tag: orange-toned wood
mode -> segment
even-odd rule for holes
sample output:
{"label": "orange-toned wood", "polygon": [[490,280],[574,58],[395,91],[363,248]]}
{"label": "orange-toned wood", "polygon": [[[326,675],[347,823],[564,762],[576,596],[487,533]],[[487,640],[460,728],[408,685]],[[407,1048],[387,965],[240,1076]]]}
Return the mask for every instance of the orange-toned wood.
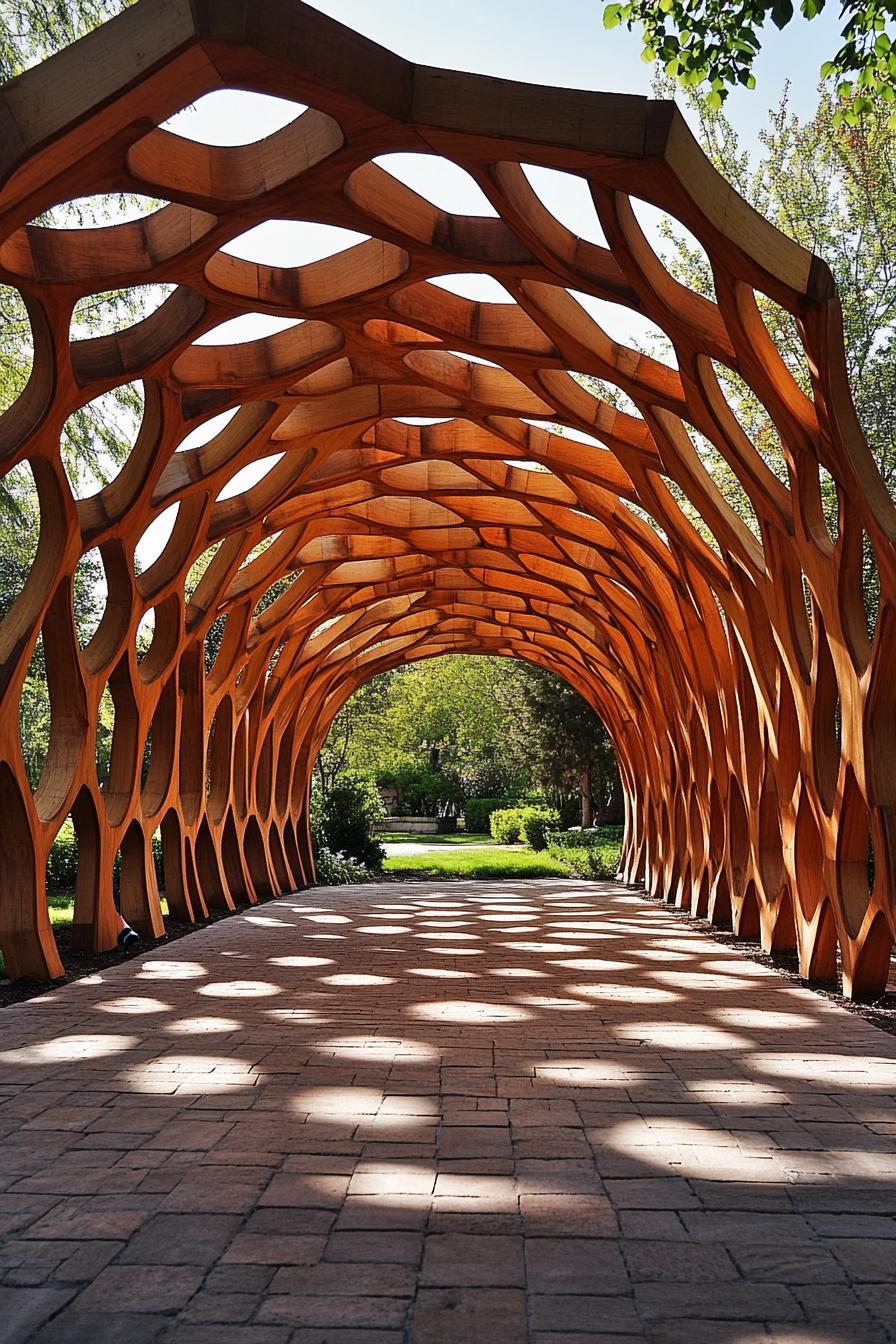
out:
{"label": "orange-toned wood", "polygon": [[[623,877],[776,950],[797,949],[805,976],[832,977],[840,954],[847,994],[870,995],[884,988],[894,934],[894,817],[896,813],[896,513],[859,430],[846,380],[839,306],[827,268],[754,213],[712,169],[671,103],[541,88],[413,66],[293,0],[141,0],[123,15],[1,91],[0,281],[21,291],[31,315],[37,356],[28,388],[0,421],[2,468],[30,463],[42,502],[41,540],[31,577],[0,628],[0,943],[11,975],[59,975],[42,877],[54,835],[71,812],[80,844],[75,936],[96,949],[113,944],[112,863],[121,849],[123,913],[149,936],[163,928],[149,840],[160,829],[171,913],[186,919],[312,881],[306,795],[313,758],[339,705],[376,671],[455,650],[520,657],[564,675],[600,710],[615,740],[628,801]],[[109,389],[135,379],[146,391],[142,429],[118,478],[92,498],[75,501],[60,458],[59,435],[69,414]],[[168,116],[210,90],[231,85],[301,101],[310,108],[259,145],[210,149],[158,128]],[[221,249],[266,218],[306,219],[371,236],[335,257],[291,270],[246,262]],[[495,217],[453,216],[417,196],[372,160],[397,151],[442,155],[465,168],[489,199]],[[70,312],[81,297],[150,281],[177,286],[162,307],[133,329],[86,342],[69,340]],[[637,222],[633,197],[663,209],[694,233],[712,262],[717,301],[694,295],[670,276]],[[17,731],[22,683],[38,637],[44,637],[54,729],[44,777],[31,795]],[[29,224],[55,203],[111,190],[168,201],[143,221],[75,232]],[[574,172],[588,183],[608,247],[577,239],[540,202],[522,164]],[[775,475],[724,399],[717,370],[739,374],[768,412],[787,462],[787,480]],[[109,597],[100,630],[82,650],[72,624],[70,583],[80,556],[97,546],[105,565]],[[651,358],[611,338],[574,295],[603,299],[647,317],[667,335],[675,359]],[[796,321],[811,377],[811,397],[799,388],[766,332],[756,294],[780,304]],[[305,319],[277,335],[236,346],[194,344],[224,320],[251,311]],[[429,283],[454,271],[491,274],[514,302],[470,303]],[[757,518],[755,532],[726,503],[704,462],[707,444],[731,466]],[[96,709],[107,684],[116,703],[111,777],[101,790],[94,764]],[[135,578],[133,550],[150,522],[175,504],[178,520],[158,561]],[[224,501],[217,496],[242,466],[281,454],[253,487]],[[839,488],[838,535],[828,536],[819,495],[822,468]],[[194,427],[237,406],[237,415],[203,446],[177,450]],[[862,555],[874,553],[880,576],[879,612],[862,606]],[[571,374],[592,374],[626,393],[628,411],[590,394]],[[205,636],[220,616],[227,624],[215,665],[206,668]],[[138,663],[135,631],[153,609],[153,647]],[[215,554],[195,589],[186,576],[210,547]]]}

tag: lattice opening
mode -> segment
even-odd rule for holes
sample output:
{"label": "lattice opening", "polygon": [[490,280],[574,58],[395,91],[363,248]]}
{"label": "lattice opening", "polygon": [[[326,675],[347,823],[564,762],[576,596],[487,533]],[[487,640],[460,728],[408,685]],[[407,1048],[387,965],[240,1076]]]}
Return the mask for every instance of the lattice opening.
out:
{"label": "lattice opening", "polygon": [[0,343],[0,415],[15,403],[26,386],[32,371],[34,356],[34,345],[30,318],[22,296],[18,290],[6,284],[0,284],[0,324],[2,328],[2,339]]}
{"label": "lattice opening", "polygon": [[211,329],[195,340],[193,344],[198,347],[240,345],[259,340],[283,331],[299,326],[304,319],[278,316],[260,312],[242,313],[237,317],[229,319]]}
{"label": "lattice opening", "polygon": [[71,340],[84,340],[122,333],[155,313],[176,289],[174,284],[154,283],[87,295],[78,300],[72,311],[70,334]]}
{"label": "lattice opening", "polygon": [[61,441],[62,461],[75,499],[85,499],[100,492],[118,476],[135,447],[143,418],[145,397],[142,384],[133,381],[101,394],[70,415],[64,424]]}
{"label": "lattice opening", "polygon": [[629,197],[633,212],[645,236],[659,259],[673,276],[695,292],[712,301],[717,301],[711,260],[705,248],[692,231],[678,219],[645,199],[633,195]]}
{"label": "lattice opening", "polygon": [[576,236],[588,242],[605,248],[609,246],[595,209],[589,185],[586,179],[574,173],[561,171],[544,166],[523,163],[521,167],[529,183],[541,202],[555,219]]}
{"label": "lattice opening", "polygon": [[[205,94],[161,123],[162,128],[183,138],[207,145],[228,147],[255,144],[293,122],[307,110],[307,104],[255,91],[243,89],[218,89]],[[251,139],[245,139],[248,127],[252,130]]]}
{"label": "lattice opening", "polygon": [[145,195],[128,193],[107,193],[93,196],[80,196],[60,203],[50,208],[32,222],[33,226],[64,230],[74,230],[107,226],[141,220],[156,212],[166,203]]}
{"label": "lattice opening", "polygon": [[372,161],[395,179],[438,208],[449,213],[498,218],[497,212],[473,176],[451,160],[437,155],[418,154],[401,152],[379,156]]}
{"label": "lattice opening", "polygon": [[274,220],[265,221],[228,242],[220,249],[223,253],[251,263],[289,268],[305,266],[340,254],[368,240],[371,235],[344,228],[310,221]]}
{"label": "lattice opening", "polygon": [[515,304],[515,299],[501,283],[491,275],[473,273],[465,274],[457,273],[430,277],[429,284],[464,299],[487,304]]}

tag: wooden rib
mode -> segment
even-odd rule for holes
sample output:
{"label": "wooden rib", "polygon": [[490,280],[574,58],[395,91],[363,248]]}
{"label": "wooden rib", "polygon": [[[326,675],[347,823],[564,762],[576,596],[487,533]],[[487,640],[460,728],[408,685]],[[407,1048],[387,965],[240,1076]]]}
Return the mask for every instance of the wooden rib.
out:
{"label": "wooden rib", "polygon": [[[803,975],[832,978],[839,954],[847,994],[872,995],[884,989],[894,932],[896,513],[858,427],[846,380],[839,306],[827,268],[756,215],[712,169],[671,103],[535,87],[412,66],[294,0],[247,8],[240,0],[141,0],[120,17],[1,90],[0,280],[21,292],[31,318],[36,354],[29,386],[0,420],[2,467],[28,462],[40,493],[41,537],[31,576],[0,627],[0,942],[11,976],[60,974],[43,879],[51,843],[70,813],[78,836],[75,942],[100,950],[115,943],[112,864],[122,850],[122,911],[148,937],[164,928],[149,842],[161,830],[168,908],[186,919],[313,881],[306,799],[312,761],[340,704],[371,675],[403,663],[457,651],[515,656],[562,674],[601,712],[614,738],[626,792],[623,878],[776,950],[798,949]],[[57,445],[67,416],[104,392],[138,378],[146,391],[142,430],[119,477],[92,499],[74,500]],[[179,107],[229,84],[302,101],[310,108],[258,146],[207,148],[158,128]],[[370,240],[298,269],[252,264],[221,249],[266,218],[302,219],[354,230]],[[394,151],[442,154],[469,172],[489,199],[496,217],[470,218],[435,208],[372,161]],[[632,197],[657,205],[694,232],[713,264],[717,301],[692,294],[670,276],[637,223]],[[124,333],[71,343],[70,312],[82,296],[154,281],[177,286],[157,312]],[[587,181],[609,247],[576,239],[536,197],[522,164],[560,168]],[[56,202],[107,191],[135,192],[169,202],[141,221],[78,232],[31,224]],[[27,785],[18,728],[23,679],[42,636],[53,725],[46,769],[34,793]],[[625,346],[591,318],[570,290],[646,315],[668,336],[678,367]],[[744,378],[776,427],[789,473],[780,481],[738,423],[718,381],[725,368]],[[78,647],[70,600],[78,559],[96,545],[107,571],[107,612],[89,645]],[[780,303],[797,321],[813,386],[798,389],[762,324],[757,293]],[[194,344],[221,322],[251,311],[305,319],[302,326],[236,347]],[[755,531],[729,507],[706,468],[694,430],[734,469],[755,514]],[[471,303],[431,283],[455,271],[493,275],[513,302]],[[176,504],[178,520],[160,559],[135,578],[133,550],[152,519]],[[93,758],[98,704],[108,685],[116,710],[110,781],[100,789]],[[880,609],[870,631],[862,600],[862,556],[873,551],[880,576]],[[820,466],[840,487],[839,535],[829,538],[819,500]],[[279,461],[247,492],[217,498],[237,470],[280,453]],[[206,419],[242,407],[209,443],[179,453],[180,442]],[[628,410],[586,389],[573,375],[591,374],[629,397]],[[154,610],[154,643],[138,662],[136,628]],[[206,667],[205,636],[226,622],[215,664]],[[215,550],[202,578],[184,587],[196,559]],[[445,424],[407,425],[402,417],[441,417]],[[873,889],[867,879],[869,836],[876,860]]]}

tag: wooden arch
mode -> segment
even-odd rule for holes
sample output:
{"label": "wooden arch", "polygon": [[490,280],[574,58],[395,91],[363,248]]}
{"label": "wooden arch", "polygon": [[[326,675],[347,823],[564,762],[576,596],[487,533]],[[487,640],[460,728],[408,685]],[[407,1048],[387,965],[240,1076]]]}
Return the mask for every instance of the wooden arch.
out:
{"label": "wooden arch", "polygon": [[[149,842],[161,830],[168,907],[180,918],[306,884],[313,876],[305,811],[310,766],[334,712],[376,670],[457,649],[515,655],[560,672],[599,708],[615,739],[627,795],[624,877],[777,950],[797,948],[805,976],[832,977],[839,949],[848,994],[882,990],[894,936],[893,843],[896,796],[896,513],[858,427],[847,383],[838,301],[828,269],[757,216],[711,168],[672,103],[529,86],[411,65],[293,0],[140,0],[129,11],[0,91],[0,281],[20,291],[31,318],[36,358],[28,387],[0,420],[3,469],[28,462],[41,499],[41,536],[34,567],[0,628],[0,942],[11,976],[61,974],[43,892],[47,852],[69,813],[79,842],[76,936],[98,950],[114,944],[113,861],[121,850],[123,915],[147,935],[164,929]],[[115,387],[138,379],[146,394],[142,426],[118,478],[91,497],[76,500],[59,456],[60,432],[71,413]],[[288,126],[255,145],[214,149],[159,129],[166,118],[212,89],[234,86],[307,103]],[[316,263],[290,269],[238,260],[225,246],[270,217],[351,228],[369,239]],[[373,160],[395,151],[441,156],[466,169],[490,201],[491,216],[453,215],[421,198]],[[72,308],[83,297],[150,281],[176,287],[156,312],[129,330],[90,340],[70,340]],[[712,266],[715,302],[673,280],[640,226],[633,200],[664,210],[700,240]],[[29,789],[17,725],[23,683],[38,637],[43,637],[53,728],[43,778]],[[168,202],[136,222],[74,232],[31,224],[55,203],[100,192],[134,193]],[[586,181],[606,245],[577,238],[542,204],[523,165],[556,168]],[[72,617],[72,579],[81,556],[95,548],[104,563],[109,596],[98,632],[81,648]],[[596,300],[645,316],[668,338],[669,357],[653,359],[612,338]],[[787,464],[779,473],[738,422],[722,388],[735,375],[751,389]],[[224,321],[247,311],[304,319],[276,335],[233,346],[194,343]],[[770,338],[760,306],[776,302],[795,321],[808,370],[802,389]],[[487,273],[507,290],[507,303],[469,302],[431,282],[453,273]],[[95,718],[106,686],[116,706],[110,777],[101,789],[95,767]],[[134,548],[151,521],[176,506],[176,522],[159,560],[135,575]],[[756,515],[754,530],[727,504],[706,464],[723,460]],[[218,497],[244,465],[279,454],[264,476],[244,492]],[[234,407],[237,414],[205,443],[178,449],[192,431]],[[861,574],[873,558],[880,578],[879,610],[866,612]],[[822,472],[835,481],[839,516],[829,532],[822,501]],[[138,659],[136,630],[150,610],[156,627],[150,650]],[[213,664],[205,637],[227,620]],[[606,396],[585,389],[573,374],[595,375]]]}

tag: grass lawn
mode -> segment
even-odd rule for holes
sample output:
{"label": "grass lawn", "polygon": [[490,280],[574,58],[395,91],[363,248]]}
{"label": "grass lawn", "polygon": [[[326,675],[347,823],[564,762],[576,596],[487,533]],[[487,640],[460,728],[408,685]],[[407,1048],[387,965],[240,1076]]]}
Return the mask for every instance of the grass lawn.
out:
{"label": "grass lawn", "polygon": [[[73,921],[74,899],[74,893],[70,891],[49,892],[47,899],[51,924],[55,927],[70,926]],[[160,902],[162,912],[166,917],[169,913],[166,899],[162,895]]]}
{"label": "grass lawn", "polygon": [[492,840],[491,834],[481,834],[461,832],[442,834],[409,833],[403,832],[384,832],[377,832],[377,839],[385,843],[421,843],[439,845],[455,845],[490,844]]}
{"label": "grass lawn", "polygon": [[407,855],[392,855],[383,862],[383,872],[393,876],[423,879],[428,878],[467,878],[471,879],[557,877],[567,877],[567,869],[545,854],[537,854],[529,850],[493,846],[468,853],[458,850]]}

